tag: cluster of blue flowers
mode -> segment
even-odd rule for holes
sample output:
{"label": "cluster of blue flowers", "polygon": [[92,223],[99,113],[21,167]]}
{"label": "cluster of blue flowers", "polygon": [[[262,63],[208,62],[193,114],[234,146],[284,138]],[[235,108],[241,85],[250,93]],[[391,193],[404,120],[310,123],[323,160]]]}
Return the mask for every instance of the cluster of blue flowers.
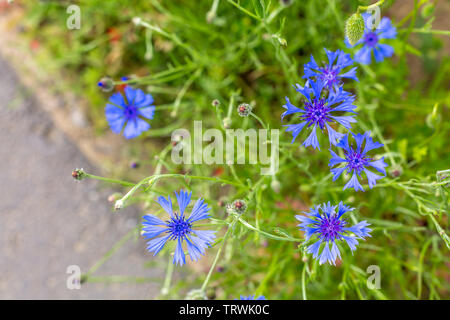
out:
{"label": "cluster of blue flowers", "polygon": [[[356,191],[365,191],[359,180],[364,172],[370,189],[374,188],[378,180],[386,176],[384,157],[377,159],[369,155],[371,151],[384,145],[373,140],[369,130],[363,134],[351,132],[351,123],[356,123],[355,96],[343,89],[343,79],[359,81],[356,75],[356,67],[352,67],[354,62],[350,56],[341,50],[331,51],[325,49],[328,62],[319,65],[312,55],[310,61],[304,65],[304,86],[297,84],[293,87],[304,97],[301,101],[302,107],[295,106],[286,96],[285,112],[280,116],[282,121],[288,115],[297,114],[299,123],[286,125],[286,132],[291,132],[293,137],[292,144],[303,130],[311,130],[302,146],[320,149],[317,130],[326,131],[329,142],[331,157],[329,161],[330,170],[333,175],[333,181],[337,180],[345,170],[350,177],[343,189],[352,188]],[[333,206],[328,202],[312,208],[303,216],[297,215],[296,219],[300,221],[299,227],[305,234],[306,242],[313,241],[306,249],[321,264],[328,262],[334,265],[337,258],[342,258],[336,242],[345,241],[353,253],[358,243],[358,239],[364,240],[372,230],[368,228],[369,224],[365,220],[350,227],[342,216],[347,212],[353,210],[340,202],[338,206]],[[370,64],[372,51],[377,62],[391,56],[395,50],[389,45],[379,42],[383,39],[392,39],[396,37],[396,30],[389,18],[383,17],[376,29],[371,29],[369,25],[370,15],[366,13],[362,15],[365,23],[364,35],[354,46],[364,45],[355,55],[355,61],[364,64]],[[346,132],[339,132],[332,126],[343,128]],[[355,141],[356,146],[349,142],[350,137]],[[378,175],[368,169],[373,169],[383,175]],[[352,47],[349,43],[345,40],[347,47]]]}
{"label": "cluster of blue flowers", "polygon": [[[355,96],[343,89],[345,79],[359,81],[356,74],[357,67],[353,66],[354,61],[365,64],[370,64],[373,51],[374,59],[379,62],[393,54],[395,49],[379,40],[396,38],[396,29],[388,18],[383,18],[375,31],[368,27],[369,14],[363,14],[366,25],[364,36],[354,46],[363,44],[362,48],[356,53],[353,60],[350,55],[341,50],[331,51],[324,49],[328,61],[321,64],[317,63],[312,54],[309,62],[304,65],[304,86],[297,84],[293,88],[303,96],[299,108],[286,97],[286,102],[283,106],[286,110],[281,116],[282,121],[287,115],[296,115],[298,123],[285,125],[287,132],[292,132],[292,144],[302,131],[308,131],[307,136],[301,145],[320,150],[318,131],[325,132],[328,138],[331,157],[329,161],[330,170],[333,175],[333,181],[337,180],[345,170],[350,177],[343,189],[352,188],[356,191],[365,191],[359,180],[364,172],[371,189],[386,174],[384,157],[377,159],[369,155],[370,151],[382,147],[381,143],[372,140],[369,130],[363,134],[353,134],[351,124],[357,123],[356,114]],[[186,261],[184,245],[191,260],[198,261],[215,239],[215,231],[194,229],[194,223],[209,218],[209,207],[201,198],[196,201],[189,215],[185,214],[193,194],[182,190],[175,194],[178,204],[178,211],[174,211],[171,198],[160,196],[157,201],[170,217],[165,221],[152,214],[144,215],[142,235],[148,242],[147,250],[156,256],[169,241],[175,241],[174,264],[184,265]],[[350,227],[344,216],[348,212],[354,210],[341,202],[333,207],[329,202],[314,207],[295,218],[301,222],[298,226],[305,234],[305,240],[310,243],[306,250],[321,264],[327,262],[336,266],[336,261],[341,255],[338,244],[344,241],[354,252],[358,241],[370,236],[371,229],[365,220]],[[138,89],[125,85],[110,97],[105,109],[106,120],[114,133],[122,133],[126,139],[135,138],[151,128],[148,120],[153,120],[155,109],[153,96]],[[240,300],[263,300],[265,296],[241,296]],[[383,176],[376,174],[368,169],[373,169]],[[99,81],[99,86],[104,87],[104,83]],[[349,142],[352,138],[356,145]],[[351,47],[347,40],[346,47]]]}
{"label": "cluster of blue flowers", "polygon": [[[281,116],[282,121],[287,115],[298,114],[299,123],[286,125],[286,132],[291,132],[293,137],[292,144],[304,128],[312,128],[310,134],[304,141],[302,145],[306,147],[311,146],[320,150],[317,134],[318,129],[322,132],[326,130],[330,146],[331,157],[329,165],[331,167],[345,162],[345,167],[331,168],[334,182],[346,168],[348,173],[353,175],[343,189],[352,188],[356,191],[364,191],[358,179],[364,171],[367,177],[369,186],[371,189],[381,177],[366,168],[371,166],[384,175],[387,164],[382,159],[374,160],[366,154],[370,151],[384,145],[373,141],[370,135],[370,131],[356,135],[351,132],[351,123],[356,123],[355,114],[355,96],[343,89],[342,79],[346,78],[358,81],[356,74],[356,66],[346,71],[345,69],[353,65],[353,61],[349,55],[340,50],[333,52],[325,49],[328,60],[323,66],[319,66],[312,55],[310,62],[304,65],[304,77],[307,81],[303,87],[296,83],[295,89],[305,98],[300,108],[291,103],[290,99],[286,96],[286,104],[282,106],[287,110]],[[339,156],[331,148],[333,146],[343,151],[343,158]],[[356,149],[349,142],[349,135],[354,137],[357,144]],[[331,126],[340,126],[349,132],[340,133]],[[362,144],[365,139],[365,144],[363,149]]]}

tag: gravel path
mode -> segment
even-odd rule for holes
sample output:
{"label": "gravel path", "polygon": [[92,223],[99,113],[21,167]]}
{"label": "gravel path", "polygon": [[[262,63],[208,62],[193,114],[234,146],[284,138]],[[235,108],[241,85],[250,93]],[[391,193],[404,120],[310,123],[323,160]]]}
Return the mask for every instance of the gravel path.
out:
{"label": "gravel path", "polygon": [[[16,74],[4,59],[0,57],[0,243],[0,299],[155,299],[160,287],[160,282],[132,283],[117,282],[112,284],[98,283],[86,283],[78,290],[69,290],[66,285],[68,275],[66,271],[69,265],[77,265],[85,272],[98,261],[111,247],[138,224],[138,211],[134,208],[126,208],[118,214],[111,213],[111,205],[106,199],[112,191],[95,181],[75,181],[71,176],[71,171],[78,166],[93,171],[93,168],[68,138],[54,127],[48,115],[39,108],[32,94],[22,86]],[[140,238],[136,241],[130,240],[108,261],[96,272],[94,276],[124,275],[162,279],[162,267],[155,267],[156,260],[146,253],[144,241]],[[152,267],[144,268],[144,263],[153,261]]]}

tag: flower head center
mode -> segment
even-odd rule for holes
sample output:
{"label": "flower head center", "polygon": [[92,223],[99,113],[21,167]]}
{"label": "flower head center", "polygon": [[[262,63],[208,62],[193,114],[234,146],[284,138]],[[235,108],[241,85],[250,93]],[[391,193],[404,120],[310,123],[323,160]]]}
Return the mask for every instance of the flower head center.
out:
{"label": "flower head center", "polygon": [[378,41],[378,37],[376,33],[374,32],[370,32],[366,34],[365,33],[364,39],[365,43],[370,47],[375,47],[377,45]]}
{"label": "flower head center", "polygon": [[173,217],[172,217],[170,221],[167,221],[168,231],[166,232],[170,233],[170,240],[172,240],[180,238],[185,238],[186,235],[191,233],[192,231],[192,225],[184,216],[184,215],[179,216],[176,212]]}
{"label": "flower head center", "polygon": [[321,129],[325,129],[324,128],[325,123],[330,121],[329,114],[329,108],[325,104],[325,99],[320,99],[314,98],[311,103],[308,100],[305,105],[306,112],[300,117],[304,120],[308,122],[308,127],[312,125],[318,125]]}
{"label": "flower head center", "polygon": [[343,231],[343,227],[345,226],[345,222],[344,220],[340,220],[334,213],[330,216],[324,217],[321,222],[319,226],[320,231],[322,239],[325,241],[331,241],[338,240],[341,238],[341,234]]}
{"label": "flower head center", "polygon": [[346,158],[348,162],[348,166],[351,170],[355,170],[358,173],[360,173],[368,163],[371,159],[364,154],[360,152],[356,151],[351,148],[350,152],[346,153]]}
{"label": "flower head center", "polygon": [[136,118],[138,114],[138,110],[137,109],[134,105],[128,105],[124,110],[124,114],[127,119],[134,119]]}

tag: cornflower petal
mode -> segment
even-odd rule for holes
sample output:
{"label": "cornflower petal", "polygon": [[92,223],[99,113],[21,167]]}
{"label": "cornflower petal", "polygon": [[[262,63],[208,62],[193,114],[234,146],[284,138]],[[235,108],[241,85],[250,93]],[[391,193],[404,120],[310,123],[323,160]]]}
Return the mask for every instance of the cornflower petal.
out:
{"label": "cornflower petal", "polygon": [[159,218],[151,214],[147,214],[143,216],[144,221],[143,224],[160,225],[165,225],[165,222]]}
{"label": "cornflower petal", "polygon": [[281,117],[282,117],[281,119],[283,120],[285,116],[295,113],[302,112],[304,112],[305,111],[293,105],[290,101],[288,97],[285,97],[286,101],[286,104],[282,107],[288,110],[284,112]]}
{"label": "cornflower petal", "polygon": [[170,236],[171,235],[166,235],[168,236],[165,236],[153,239],[148,242],[147,251],[155,253],[152,255],[155,256],[164,246],[168,240]]}
{"label": "cornflower petal", "polygon": [[328,243],[326,241],[324,248],[320,257],[320,259],[319,264],[321,265],[326,262],[330,262],[330,264],[334,264],[334,262],[332,259],[331,252],[330,252]]}
{"label": "cornflower petal", "polygon": [[159,196],[156,202],[158,202],[165,211],[172,217],[173,217],[174,213],[173,214],[172,202],[170,196],[167,197],[167,199],[162,196]]}
{"label": "cornflower petal", "polygon": [[386,17],[383,17],[380,22],[377,29],[379,39],[380,38],[387,39],[391,39],[396,38],[397,34],[397,32],[396,27],[392,25],[392,23],[390,19]]}
{"label": "cornflower petal", "polygon": [[354,123],[357,121],[352,117],[354,116],[332,116],[330,117],[336,120],[336,121],[342,125],[347,129],[351,129],[351,124],[349,123]]}
{"label": "cornflower petal", "polygon": [[372,166],[374,168],[379,172],[385,175],[386,175],[386,172],[385,167],[389,166],[384,162],[384,157],[381,158],[381,159],[370,162],[369,163],[368,165]]}
{"label": "cornflower petal", "polygon": [[293,143],[298,135],[302,130],[307,123],[306,121],[298,124],[286,125],[288,127],[286,130],[286,132],[292,132],[293,139],[291,143]]}
{"label": "cornflower petal", "polygon": [[318,257],[321,244],[321,242],[320,240],[307,247],[307,253],[312,253],[314,258],[316,259]]}
{"label": "cornflower petal", "polygon": [[373,173],[366,169],[364,169],[364,171],[368,179],[369,188],[373,189],[371,188],[376,185],[376,180],[380,179],[383,177]]}
{"label": "cornflower petal", "polygon": [[316,133],[316,126],[314,126],[311,133],[308,138],[304,141],[303,145],[306,147],[311,145],[314,149],[318,148],[320,151],[320,145],[319,147],[318,139]]}
{"label": "cornflower petal", "polygon": [[181,190],[180,191],[179,193],[175,192],[180,211],[180,214],[183,215],[186,208],[190,202],[192,193],[193,192],[189,193],[185,191]]}
{"label": "cornflower petal", "polygon": [[346,168],[347,167],[343,167],[339,168],[334,168],[330,170],[333,174],[333,181],[336,181]]}
{"label": "cornflower petal", "polygon": [[126,104],[124,99],[122,95],[118,92],[116,92],[110,97],[109,101],[114,104],[121,107],[126,107]]}
{"label": "cornflower petal", "polygon": [[346,162],[346,160],[337,155],[333,150],[329,149],[330,153],[331,153],[332,157],[330,160],[328,165],[330,166],[334,166],[340,163],[345,162]]}
{"label": "cornflower petal", "polygon": [[359,182],[358,177],[356,173],[355,174],[354,172],[352,177],[344,187],[343,190],[344,190],[348,188],[354,188],[356,192],[357,191],[359,190],[364,191],[363,187],[362,186]]}
{"label": "cornflower petal", "polygon": [[351,236],[343,236],[343,238],[346,242],[350,248],[353,255],[353,251],[355,251],[358,244],[358,242],[355,237]]}
{"label": "cornflower petal", "polygon": [[153,106],[148,106],[150,107],[145,107],[141,108],[138,110],[140,115],[148,119],[153,119],[155,110],[155,107]]}
{"label": "cornflower petal", "polygon": [[185,264],[186,263],[185,259],[185,255],[183,250],[180,238],[179,238],[177,242],[177,243],[174,255],[173,263],[180,266]]}
{"label": "cornflower petal", "polygon": [[186,240],[188,253],[192,261],[196,262],[197,260],[201,258],[202,254],[201,250],[187,239]]}
{"label": "cornflower petal", "polygon": [[334,145],[336,145],[345,134],[335,131],[332,127],[327,124],[326,123],[327,132],[328,130],[329,139],[330,143]]}
{"label": "cornflower petal", "polygon": [[215,231],[197,230],[193,230],[194,233],[208,245],[211,245],[216,236],[215,233]]}
{"label": "cornflower petal", "polygon": [[372,48],[371,48],[367,46],[363,46],[360,50],[356,52],[355,57],[355,61],[356,61],[363,64],[370,64],[371,62],[371,56]]}
{"label": "cornflower petal", "polygon": [[134,103],[136,95],[136,92],[139,90],[136,90],[133,88],[129,86],[126,86],[124,90],[125,94],[128,104],[130,104]]}
{"label": "cornflower petal", "polygon": [[204,219],[209,218],[208,211],[210,210],[207,205],[204,201],[204,200],[200,198],[196,202],[193,208],[190,216],[188,220],[192,222],[193,222]]}

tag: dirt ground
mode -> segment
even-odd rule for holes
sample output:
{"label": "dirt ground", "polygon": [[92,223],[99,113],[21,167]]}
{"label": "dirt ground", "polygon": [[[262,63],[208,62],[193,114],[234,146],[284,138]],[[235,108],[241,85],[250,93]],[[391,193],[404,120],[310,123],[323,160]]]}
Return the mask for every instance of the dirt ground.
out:
{"label": "dirt ground", "polygon": [[[7,61],[0,57],[0,235],[0,299],[148,299],[155,298],[161,286],[160,281],[141,284],[117,283],[107,285],[102,283],[87,283],[78,290],[69,290],[66,285],[68,275],[66,271],[69,265],[78,265],[83,273],[87,271],[120,239],[138,225],[138,208],[127,208],[117,214],[111,212],[111,204],[106,200],[111,191],[93,181],[75,181],[70,174],[75,167],[96,170],[66,135],[57,129],[47,113],[42,110],[31,92],[25,87]],[[137,242],[130,240],[106,263],[93,275],[97,276],[120,275],[162,278],[162,267],[144,268],[144,263],[152,260],[152,256],[145,252],[145,243],[141,237]]]}

